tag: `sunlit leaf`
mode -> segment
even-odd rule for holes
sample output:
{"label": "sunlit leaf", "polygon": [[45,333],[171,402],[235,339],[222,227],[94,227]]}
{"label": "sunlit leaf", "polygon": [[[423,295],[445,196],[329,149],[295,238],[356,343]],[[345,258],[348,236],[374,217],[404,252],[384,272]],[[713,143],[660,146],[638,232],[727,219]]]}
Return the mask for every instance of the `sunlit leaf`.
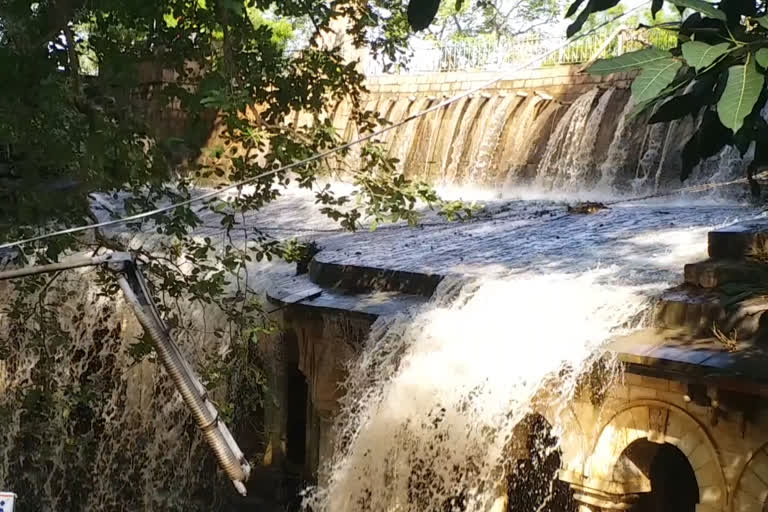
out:
{"label": "sunlit leaf", "polygon": [[754,20],[764,28],[768,29],[768,15],[758,18],[754,18]]}
{"label": "sunlit leaf", "polygon": [[745,118],[752,110],[762,90],[764,83],[764,76],[757,71],[754,57],[748,53],[745,64],[732,66],[728,70],[728,77],[725,89],[717,105],[718,116],[723,125],[735,132],[739,130],[743,124]]}
{"label": "sunlit leaf", "polygon": [[642,68],[657,62],[664,61],[672,57],[670,53],[666,51],[653,48],[649,48],[627,53],[617,57],[606,59],[599,59],[586,70],[591,74],[604,75],[632,70]]}
{"label": "sunlit leaf", "polygon": [[768,48],[760,48],[755,54],[755,58],[758,64],[762,67],[768,69]]}
{"label": "sunlit leaf", "polygon": [[716,60],[729,51],[730,44],[726,42],[715,45],[711,45],[698,41],[690,41],[682,44],[682,51],[683,57],[687,63],[698,71],[706,68],[716,61]]}
{"label": "sunlit leaf", "polygon": [[634,80],[631,87],[633,99],[638,102],[643,102],[652,100],[659,96],[662,91],[674,80],[676,75],[682,64],[680,60],[673,58],[668,58],[661,60],[657,60],[644,65],[641,72]]}
{"label": "sunlit leaf", "polygon": [[670,2],[679,7],[692,9],[701,13],[711,18],[718,19],[722,21],[726,21],[726,14],[720,10],[713,4],[702,0],[669,0]]}
{"label": "sunlit leaf", "polygon": [[167,27],[172,28],[173,28],[177,27],[178,23],[178,19],[174,16],[172,12],[171,13],[167,13],[163,15],[163,19]]}

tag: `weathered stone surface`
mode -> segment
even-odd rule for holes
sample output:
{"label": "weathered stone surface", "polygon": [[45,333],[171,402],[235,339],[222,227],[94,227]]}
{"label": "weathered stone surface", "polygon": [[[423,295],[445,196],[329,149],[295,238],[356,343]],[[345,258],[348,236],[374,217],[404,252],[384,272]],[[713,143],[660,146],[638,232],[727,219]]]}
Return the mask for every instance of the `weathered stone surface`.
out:
{"label": "weathered stone surface", "polygon": [[385,291],[393,291],[430,297],[443,277],[437,274],[411,272],[400,270],[362,266],[342,265],[315,259],[310,263],[309,270],[310,276],[313,282],[323,286],[351,291],[366,291],[370,290]]}
{"label": "weathered stone surface", "polygon": [[686,327],[697,333],[710,333],[713,325],[722,324],[726,318],[726,313],[717,294],[683,285],[670,290],[662,295],[657,307],[656,322],[658,326],[667,328]]}
{"label": "weathered stone surface", "polygon": [[768,258],[768,221],[753,221],[752,222],[742,223],[709,232],[708,237],[708,245],[710,258],[735,259],[748,257],[762,259]]}
{"label": "weathered stone surface", "polygon": [[322,288],[311,282],[306,274],[287,278],[273,282],[272,286],[267,291],[267,298],[280,309],[289,305],[294,308],[302,308],[328,312],[341,311],[349,312],[365,316],[374,319],[379,316],[391,314],[401,311],[413,306],[423,303],[426,299],[419,295],[411,295],[389,291],[353,294],[348,291],[329,288]]}
{"label": "weathered stone surface", "polygon": [[[740,343],[732,350],[715,337],[695,337],[686,329],[670,329],[648,328],[617,339],[607,345],[606,349],[616,354],[628,367],[628,371],[674,380],[710,382],[726,388],[742,391],[748,389],[753,393],[768,396],[768,350],[749,343]],[[642,388],[651,390],[650,386]]]}
{"label": "weathered stone surface", "polygon": [[673,288],[662,294],[656,307],[655,326],[665,328],[688,328],[692,334],[707,337],[715,335],[736,341],[743,340],[750,340],[760,343],[768,341],[768,316],[763,317],[768,308],[768,289],[758,281],[739,282],[729,282],[715,288],[708,288],[687,284]]}
{"label": "weathered stone surface", "polygon": [[759,281],[768,283],[768,264],[754,261],[732,260],[707,260],[701,262],[686,264],[684,268],[684,277],[687,284],[709,289],[716,288],[726,284],[734,283]]}

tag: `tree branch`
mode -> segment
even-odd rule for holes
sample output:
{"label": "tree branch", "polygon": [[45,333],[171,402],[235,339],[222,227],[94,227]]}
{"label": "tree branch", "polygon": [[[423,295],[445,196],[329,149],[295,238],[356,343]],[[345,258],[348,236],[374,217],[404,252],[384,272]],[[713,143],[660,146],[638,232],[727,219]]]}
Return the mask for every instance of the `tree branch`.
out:
{"label": "tree branch", "polygon": [[75,98],[79,97],[80,93],[80,72],[79,57],[76,48],[76,41],[72,29],[69,25],[69,21],[66,21],[63,28],[66,41],[68,58],[70,67],[70,72],[73,82],[72,87]]}

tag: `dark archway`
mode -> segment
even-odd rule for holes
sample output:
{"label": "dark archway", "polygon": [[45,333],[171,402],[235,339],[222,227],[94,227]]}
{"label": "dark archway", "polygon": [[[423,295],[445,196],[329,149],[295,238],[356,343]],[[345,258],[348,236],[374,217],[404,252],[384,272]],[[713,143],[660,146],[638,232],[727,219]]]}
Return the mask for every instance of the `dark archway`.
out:
{"label": "dark archway", "polygon": [[670,443],[659,444],[653,443],[645,439],[634,441],[625,451],[625,455],[651,482],[651,492],[641,495],[636,505],[632,508],[632,512],[695,512],[696,505],[699,501],[699,490],[694,471],[685,455],[676,447]]}
{"label": "dark archway", "polygon": [[307,432],[308,385],[305,377],[299,368],[299,360],[300,356],[297,335],[291,331],[284,336],[285,348],[285,393],[286,415],[286,456],[287,462],[291,468],[301,474],[305,472]]}
{"label": "dark archway", "polygon": [[519,458],[513,462],[508,471],[508,512],[575,512],[577,508],[570,485],[559,480],[557,474],[561,464],[561,453],[557,446],[557,439],[545,418],[537,414],[531,414],[526,417],[517,428],[518,433],[515,437],[521,440],[521,445],[514,450]]}

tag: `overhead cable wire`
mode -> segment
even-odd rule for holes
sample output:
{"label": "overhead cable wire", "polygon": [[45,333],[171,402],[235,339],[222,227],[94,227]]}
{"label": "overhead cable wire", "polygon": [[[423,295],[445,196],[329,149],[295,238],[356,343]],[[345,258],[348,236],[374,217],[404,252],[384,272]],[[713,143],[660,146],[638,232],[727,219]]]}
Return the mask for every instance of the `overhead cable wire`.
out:
{"label": "overhead cable wire", "polygon": [[265,177],[297,168],[325,158],[372,139],[397,128],[405,124],[481,91],[505,79],[511,74],[521,71],[539,62],[556,53],[577,41],[591,35],[606,26],[624,17],[646,5],[646,1],[625,12],[610,19],[583,34],[579,35],[509,71],[503,73],[464,92],[446,99],[433,106],[408,116],[399,121],[351,141],[295,162],[256,175],[226,186],[176,203],[139,213],[106,221],[73,227],[45,233],[16,241],[1,244],[0,249],[7,249],[54,237],[133,222],[148,218],[199,202],[219,196],[225,193],[242,187]]}

